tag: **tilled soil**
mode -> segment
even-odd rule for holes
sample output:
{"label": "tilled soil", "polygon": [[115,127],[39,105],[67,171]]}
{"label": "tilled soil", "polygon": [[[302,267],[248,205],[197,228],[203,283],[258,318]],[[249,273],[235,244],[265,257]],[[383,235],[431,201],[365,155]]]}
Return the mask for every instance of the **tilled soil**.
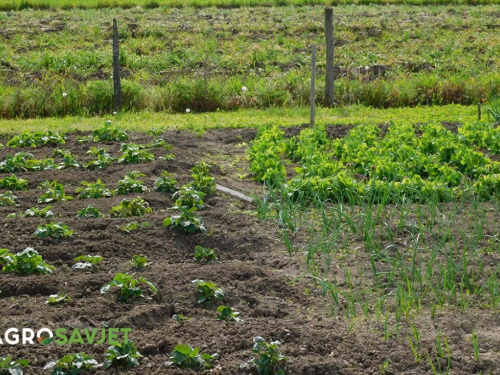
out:
{"label": "tilled soil", "polygon": [[[255,213],[255,206],[218,194],[206,197],[206,208],[199,213],[205,220],[207,234],[183,234],[164,227],[162,222],[173,205],[171,195],[152,191],[153,183],[163,170],[176,173],[180,185],[191,181],[189,168],[202,159],[212,163],[212,172],[219,184],[256,196],[263,189],[249,178],[244,145],[256,135],[256,130],[211,130],[201,137],[185,132],[167,132],[163,138],[171,145],[175,160],[162,160],[132,165],[115,164],[102,171],[70,170],[15,173],[29,181],[29,191],[16,191],[19,207],[0,207],[0,248],[8,248],[13,254],[33,246],[48,263],[58,267],[54,274],[23,276],[0,273],[0,327],[2,334],[10,327],[39,329],[43,327],[74,329],[111,327],[132,328],[130,336],[143,356],[140,367],[132,370],[112,369],[109,373],[154,374],[185,374],[197,372],[166,366],[168,359],[176,344],[188,344],[210,354],[219,353],[219,359],[211,373],[229,374],[246,373],[253,370],[239,370],[238,365],[254,357],[252,339],[257,336],[280,341],[280,349],[288,359],[287,374],[379,374],[384,361],[390,360],[391,365],[386,374],[426,374],[431,370],[425,357],[416,364],[404,335],[384,341],[381,321],[360,320],[353,326],[351,321],[331,316],[328,301],[309,278],[298,278],[306,273],[302,253],[290,257],[281,243],[274,223],[260,220]],[[44,191],[36,187],[45,180],[59,180],[71,195],[82,181],[94,182],[99,178],[112,189],[125,173],[136,169],[148,176],[143,179],[151,191],[140,195],[150,204],[154,213],[138,218],[77,219],[77,212],[91,203],[105,214],[124,197],[66,201],[53,204],[55,219],[5,218],[12,212],[21,213],[33,206],[43,207],[36,202]],[[477,312],[459,315],[438,311],[434,320],[419,322],[427,327],[423,335],[423,346],[431,348],[434,344],[429,337],[438,329],[447,334],[453,347],[452,374],[499,373],[500,315]],[[29,359],[30,366],[26,374],[43,374],[46,363],[71,353],[84,352],[102,362],[108,345],[32,345],[0,346],[0,356]],[[100,288],[118,272],[133,272],[148,279],[158,288],[158,294],[152,298],[119,303],[113,294],[100,294]],[[208,307],[197,303],[194,279],[214,282],[225,291],[225,299]],[[50,222],[64,222],[75,232],[70,239],[40,240],[32,235],[38,224]],[[74,257],[87,254],[104,256],[100,269],[94,272],[72,270]],[[86,151],[96,144],[76,142],[85,133],[72,133],[63,148],[71,149],[80,163],[91,160]],[[192,260],[196,244],[217,249],[219,261],[201,265]],[[242,323],[217,321],[216,308],[223,303],[241,313]],[[474,361],[472,344],[470,340],[471,326],[482,337],[489,337],[483,344],[482,361]],[[67,293],[73,300],[60,306],[45,305],[47,296],[61,292]],[[142,271],[132,270],[130,261],[134,254],[146,255],[150,265]],[[133,221],[148,222],[149,226],[126,233],[117,228]],[[53,146],[27,150],[39,158],[52,157]],[[149,144],[154,138],[143,134],[132,134],[132,142]],[[118,156],[120,143],[105,144],[113,156]],[[0,161],[19,150],[0,148]],[[176,313],[192,318],[180,323],[171,318]],[[157,157],[166,154],[165,150],[153,149]],[[9,136],[1,136],[0,143],[6,144]]]}

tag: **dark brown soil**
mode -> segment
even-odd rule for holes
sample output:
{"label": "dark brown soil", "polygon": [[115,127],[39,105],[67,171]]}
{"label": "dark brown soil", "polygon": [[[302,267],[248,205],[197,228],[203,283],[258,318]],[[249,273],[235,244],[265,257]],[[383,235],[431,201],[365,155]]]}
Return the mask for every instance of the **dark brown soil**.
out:
{"label": "dark brown soil", "polygon": [[[162,223],[173,204],[170,195],[151,191],[141,195],[152,207],[154,213],[140,218],[76,219],[77,212],[91,203],[105,214],[124,197],[58,202],[53,205],[55,219],[4,218],[12,212],[21,213],[36,204],[43,191],[36,187],[45,180],[58,180],[64,184],[67,193],[74,194],[81,181],[95,182],[99,177],[112,189],[127,171],[137,170],[146,174],[145,182],[151,189],[155,179],[164,170],[176,173],[180,184],[190,183],[190,168],[200,160],[210,161],[217,183],[253,195],[258,195],[262,188],[245,175],[248,171],[243,142],[248,143],[257,133],[249,129],[210,131],[201,137],[187,132],[170,132],[164,135],[176,157],[174,161],[160,161],[131,165],[113,165],[103,171],[72,170],[16,173],[29,181],[29,191],[14,192],[19,202],[19,207],[0,207],[0,247],[15,253],[32,246],[57,270],[51,275],[22,276],[0,273],[0,327],[2,334],[8,327],[51,328],[83,328],[122,327],[132,328],[131,337],[144,357],[139,368],[132,370],[111,370],[110,373],[150,374],[187,374],[196,372],[168,367],[166,363],[176,344],[200,346],[203,352],[220,354],[214,374],[239,374],[238,365],[252,358],[252,338],[262,336],[268,340],[279,340],[282,353],[288,357],[288,374],[379,374],[384,361],[391,360],[390,374],[426,374],[429,368],[426,358],[416,364],[405,339],[383,341],[380,321],[357,320],[353,330],[349,320],[331,317],[328,301],[309,278],[296,278],[306,274],[302,252],[290,257],[281,242],[274,223],[262,221],[254,214],[255,206],[220,195],[207,196],[205,210],[201,211],[208,233],[187,235],[165,228]],[[436,320],[419,322],[433,331],[439,327],[453,339],[452,374],[471,374],[486,369],[498,375],[498,352],[500,348],[500,317],[496,314],[483,315],[474,313],[459,315],[438,312]],[[118,272],[132,272],[129,263],[134,254],[147,255],[150,266],[136,273],[151,281],[160,290],[153,299],[119,303],[112,294],[100,294],[100,288]],[[64,355],[83,351],[102,362],[108,345],[0,346],[0,356],[29,359],[28,374],[42,374],[45,364]],[[225,304],[240,312],[244,323],[221,322],[216,319],[216,306],[205,307],[197,303],[193,279],[213,281],[226,292]],[[40,241],[32,235],[39,223],[62,221],[76,232],[70,239]],[[74,257],[85,254],[104,256],[102,267],[96,272],[72,270]],[[472,344],[464,338],[472,326],[483,337],[488,336],[482,362],[473,362]],[[196,244],[217,249],[220,261],[209,264],[199,264],[192,260]],[[86,152],[94,143],[76,143],[77,138],[87,133],[68,135],[67,148],[72,150],[80,163],[90,160]],[[70,303],[56,307],[44,304],[49,295],[65,292],[73,299]],[[134,220],[149,223],[149,227],[139,229],[128,234],[117,228]],[[29,149],[37,158],[52,157],[53,147]],[[131,140],[137,143],[152,142],[150,135],[134,134]],[[172,314],[182,314],[193,319],[181,323],[172,319]],[[119,143],[106,144],[113,156],[118,156]],[[0,148],[0,160],[18,150]],[[332,127],[328,129],[331,136],[341,136],[345,133]],[[153,149],[157,157],[166,154],[163,149]],[[434,343],[429,339],[422,344],[430,348]],[[0,143],[6,144],[8,136],[1,136]]]}

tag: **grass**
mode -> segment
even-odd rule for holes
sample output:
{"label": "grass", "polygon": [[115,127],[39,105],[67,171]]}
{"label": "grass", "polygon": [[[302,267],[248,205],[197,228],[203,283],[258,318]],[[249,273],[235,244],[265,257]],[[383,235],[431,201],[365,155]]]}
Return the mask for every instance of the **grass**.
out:
{"label": "grass", "polygon": [[[123,82],[123,110],[178,113],[190,108],[195,112],[280,106],[297,107],[307,105],[309,98],[310,44],[318,45],[317,103],[323,102],[324,84],[324,58],[323,7],[306,5],[301,7],[287,6],[231,9],[213,7],[198,9],[193,7],[173,8],[164,6],[154,9],[122,8],[51,10],[27,10],[0,14],[0,22],[4,25],[0,34],[0,118],[17,118],[103,115],[112,112],[111,23],[113,18],[118,18]],[[493,67],[500,65],[500,35],[497,31],[494,5],[472,7],[467,5],[414,7],[407,5],[358,5],[335,7],[335,24],[337,79],[335,86],[337,106],[359,104],[380,108],[456,104],[472,105],[497,94],[500,81]]]}
{"label": "grass", "polygon": [[210,7],[233,8],[263,6],[281,6],[330,5],[367,4],[406,4],[419,5],[442,4],[498,4],[499,0],[373,0],[369,1],[361,0],[9,0],[5,0],[5,3],[0,5],[0,9],[5,11],[29,9],[29,8],[44,9],[98,8],[131,8],[139,6],[146,8],[171,7],[176,8],[190,7],[203,8]]}
{"label": "grass", "polygon": [[[74,130],[90,131],[102,126],[107,119],[113,120],[113,124],[125,129],[137,131],[147,131],[153,127],[157,129],[184,129],[196,132],[203,132],[209,129],[222,128],[245,128],[252,127],[256,128],[263,125],[274,124],[282,126],[291,126],[303,124],[309,120],[309,109],[305,107],[273,108],[264,110],[252,109],[239,110],[235,112],[189,113],[180,114],[154,113],[145,112],[139,113],[121,113],[115,116],[99,117],[80,117],[48,118],[20,120],[0,119],[0,133],[17,133],[25,131],[43,131],[66,132]],[[477,117],[477,106],[449,105],[447,106],[433,107],[397,108],[387,110],[377,109],[361,106],[352,106],[340,108],[317,108],[316,117],[316,124],[376,124],[399,120],[403,118],[415,122],[440,121],[473,122]]]}

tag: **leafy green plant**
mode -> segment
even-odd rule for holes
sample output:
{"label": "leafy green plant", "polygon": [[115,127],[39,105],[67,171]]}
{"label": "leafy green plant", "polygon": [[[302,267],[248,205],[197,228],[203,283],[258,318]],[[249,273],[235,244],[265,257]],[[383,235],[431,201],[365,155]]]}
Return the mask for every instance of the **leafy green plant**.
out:
{"label": "leafy green plant", "polygon": [[154,154],[146,149],[142,148],[138,145],[131,143],[129,144],[122,144],[121,149],[122,155],[118,159],[118,163],[141,163],[155,160],[154,159]]}
{"label": "leafy green plant", "polygon": [[95,198],[108,197],[112,197],[113,193],[111,190],[107,189],[105,184],[99,179],[94,183],[90,183],[85,181],[80,183],[85,187],[76,188],[78,189],[74,192],[78,194],[77,198],[80,199]]}
{"label": "leafy green plant", "polygon": [[99,268],[99,264],[103,261],[103,257],[98,255],[93,256],[91,255],[83,255],[78,257],[77,256],[74,260],[76,263],[71,267],[74,269],[84,269],[89,268],[94,271],[98,269]]}
{"label": "leafy green plant", "polygon": [[36,230],[34,233],[35,236],[42,239],[49,238],[57,239],[66,237],[70,237],[75,232],[62,223],[60,222],[58,223],[50,223],[42,225],[38,225]]}
{"label": "leafy green plant", "polygon": [[38,203],[48,203],[52,202],[69,200],[73,200],[73,197],[65,194],[64,191],[64,186],[56,180],[51,182],[46,181],[40,185],[40,188],[45,188],[48,190],[38,199]]}
{"label": "leafy green plant", "polygon": [[136,178],[142,177],[146,177],[146,175],[137,171],[133,171],[126,174],[123,179],[118,181],[118,189],[115,190],[115,193],[119,195],[124,195],[130,193],[142,193],[150,190],[142,183],[144,182]]}
{"label": "leafy green plant", "polygon": [[73,168],[79,168],[80,166],[73,155],[70,150],[62,149],[58,149],[54,151],[55,156],[63,159],[63,161],[57,165],[56,169],[60,170],[64,169]]}
{"label": "leafy green plant", "polygon": [[247,363],[240,365],[240,368],[245,368],[251,366],[255,366],[259,374],[266,375],[284,375],[285,373],[284,366],[287,360],[282,354],[278,347],[280,343],[279,341],[274,341],[269,343],[263,338],[258,336],[253,339],[254,345],[252,351],[258,355],[258,356]]}
{"label": "leafy green plant", "polygon": [[135,368],[139,366],[139,360],[142,356],[138,351],[133,342],[129,340],[129,342],[120,343],[112,346],[107,349],[105,356],[105,360],[103,364],[103,368],[106,369],[113,367],[131,368]]}
{"label": "leafy green plant", "polygon": [[232,321],[237,322],[244,322],[242,321],[244,320],[239,317],[240,313],[233,310],[231,307],[222,305],[217,308],[217,312],[220,314],[217,317],[218,320]]}
{"label": "leafy green plant", "polygon": [[100,169],[105,169],[117,159],[110,156],[106,149],[102,148],[91,147],[87,153],[90,155],[95,156],[98,160],[92,160],[88,162],[84,167],[91,170]]}
{"label": "leafy green plant", "polygon": [[147,257],[145,256],[134,255],[131,261],[131,266],[137,270],[141,270],[148,266],[147,259]]}
{"label": "leafy green plant", "polygon": [[56,305],[61,304],[67,302],[68,302],[72,299],[66,294],[62,293],[60,294],[50,295],[45,303],[49,305]]}
{"label": "leafy green plant", "polygon": [[10,253],[7,249],[0,249],[0,266],[3,266],[3,273],[15,272],[21,275],[41,273],[42,274],[51,274],[55,267],[44,262],[42,257],[34,248],[28,248],[14,255]]}
{"label": "leafy green plant", "polygon": [[500,122],[500,96],[496,96],[489,99],[488,102],[487,112],[489,117],[493,119],[492,120],[496,122]]}
{"label": "leafy green plant", "polygon": [[28,190],[28,181],[23,179],[18,179],[16,175],[12,175],[1,179],[0,180],[0,188],[11,190]]}
{"label": "leafy green plant", "polygon": [[205,198],[205,193],[195,190],[192,186],[186,185],[188,186],[182,186],[181,189],[174,193],[171,198],[175,200],[175,206],[182,207],[188,209],[195,208],[198,210],[202,210],[204,207],[203,202],[204,196]]}
{"label": "leafy green plant", "polygon": [[18,205],[16,201],[17,197],[13,195],[14,194],[10,191],[8,191],[3,194],[0,194],[0,206],[16,206]]}
{"label": "leafy green plant", "polygon": [[125,302],[130,299],[136,298],[140,298],[144,297],[143,290],[137,286],[143,284],[147,286],[153,295],[157,293],[156,287],[150,282],[142,276],[137,279],[134,278],[134,276],[126,273],[117,273],[111,282],[105,285],[101,289],[101,293],[104,294],[109,292],[111,288],[118,288],[117,300],[120,302]]}
{"label": "leafy green plant", "polygon": [[198,303],[203,303],[209,306],[214,298],[219,300],[223,300],[225,296],[223,290],[219,288],[217,288],[215,283],[211,282],[207,282],[197,279],[192,281],[197,287],[197,289],[200,295],[197,299]]}
{"label": "leafy green plant", "polygon": [[132,216],[142,216],[151,213],[152,209],[146,201],[139,197],[132,199],[123,199],[119,205],[112,207],[110,213],[111,217],[122,217],[124,218]]}
{"label": "leafy green plant", "polygon": [[218,358],[218,354],[216,353],[212,355],[205,353],[200,353],[200,347],[194,348],[188,345],[176,345],[172,353],[171,352],[170,360],[166,365],[175,365],[181,368],[192,368],[200,370],[204,370],[212,368],[213,364],[212,362]]}
{"label": "leafy green plant", "polygon": [[210,166],[203,161],[196,164],[191,170],[192,174],[191,175],[194,180],[192,184],[193,188],[206,194],[211,194],[215,193],[216,187],[215,179],[211,175],[210,170]]}
{"label": "leafy green plant", "polygon": [[103,214],[96,208],[92,205],[90,203],[87,207],[79,211],[77,215],[79,219],[80,218],[98,218],[103,216]]}
{"label": "leafy green plant", "polygon": [[23,375],[22,367],[28,367],[30,362],[24,359],[17,360],[13,360],[12,357],[0,357],[0,375]]}
{"label": "leafy green plant", "polygon": [[84,353],[75,353],[63,357],[56,361],[52,361],[46,364],[44,370],[52,369],[52,375],[77,375],[82,372],[87,370],[91,370],[98,367],[98,362],[94,359],[88,355]]}
{"label": "leafy green plant", "polygon": [[187,317],[182,314],[174,314],[172,317],[172,319],[178,322],[187,321],[185,320],[189,320],[192,318],[188,317]]}
{"label": "leafy green plant", "polygon": [[43,145],[51,145],[64,144],[65,140],[64,136],[58,134],[51,131],[45,132],[37,132],[33,133],[25,132],[21,134],[14,137],[8,141],[7,146],[12,148],[21,147],[35,147]]}
{"label": "leafy green plant", "polygon": [[92,132],[92,135],[94,142],[107,142],[120,141],[124,141],[128,140],[129,136],[125,131],[118,127],[111,125],[111,121],[106,121],[103,127],[96,129]]}
{"label": "leafy green plant", "polygon": [[173,207],[181,213],[178,215],[174,215],[170,217],[164,219],[163,224],[165,226],[174,228],[176,230],[182,230],[190,234],[194,233],[198,230],[203,233],[206,233],[206,229],[204,226],[203,218],[194,214],[196,208],[187,209],[183,207]]}
{"label": "leafy green plant", "polygon": [[46,218],[50,218],[54,217],[54,214],[52,210],[51,211],[52,206],[46,206],[45,208],[41,209],[34,207],[32,207],[28,209],[24,212],[22,216],[25,217],[35,217]]}
{"label": "leafy green plant", "polygon": [[207,263],[209,262],[218,260],[214,249],[197,245],[194,249],[195,253],[194,257],[197,261],[201,262],[205,262]]}
{"label": "leafy green plant", "polygon": [[163,171],[160,176],[160,177],[155,180],[154,185],[154,190],[157,191],[163,192],[172,193],[176,192],[178,189],[176,185],[178,181],[174,179],[174,174],[168,173],[167,171]]}
{"label": "leafy green plant", "polygon": [[28,160],[32,159],[34,156],[33,154],[25,152],[18,152],[14,156],[8,155],[4,161],[0,162],[0,172],[6,173],[4,172],[13,173],[19,171],[27,171],[31,168],[28,165]]}

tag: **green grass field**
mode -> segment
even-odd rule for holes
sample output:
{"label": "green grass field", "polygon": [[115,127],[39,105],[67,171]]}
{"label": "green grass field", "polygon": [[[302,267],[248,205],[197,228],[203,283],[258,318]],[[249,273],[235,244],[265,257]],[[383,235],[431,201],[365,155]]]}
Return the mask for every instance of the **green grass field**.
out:
{"label": "green grass field", "polygon": [[[0,117],[15,118],[104,115],[112,112],[111,21],[117,17],[121,42],[121,60],[123,83],[123,109],[127,111],[168,112],[232,110],[244,108],[297,107],[308,105],[311,43],[318,46],[317,104],[323,103],[325,55],[322,6],[242,7],[238,9],[185,7],[131,8],[32,10],[0,13]],[[358,104],[380,108],[456,104],[473,105],[499,92],[500,39],[495,5],[475,6],[461,5],[416,7],[408,5],[348,5],[335,7],[335,28],[336,102],[338,106]]]}

